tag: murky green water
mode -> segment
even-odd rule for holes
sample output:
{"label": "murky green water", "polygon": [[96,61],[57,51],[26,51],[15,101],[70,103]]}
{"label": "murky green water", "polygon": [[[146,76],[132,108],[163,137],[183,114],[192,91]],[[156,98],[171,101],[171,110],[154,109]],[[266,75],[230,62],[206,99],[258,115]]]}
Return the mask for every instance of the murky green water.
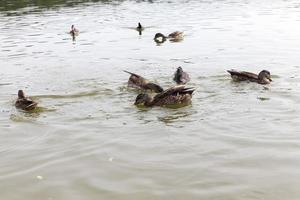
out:
{"label": "murky green water", "polygon": [[[238,200],[262,199],[267,200],[300,199],[300,94],[299,90],[300,76],[300,4],[297,0],[237,1],[222,0],[196,1],[68,1],[64,0],[32,1],[11,0],[0,2],[0,138],[0,188],[1,198],[6,200],[31,199],[63,200],[70,199],[129,199],[195,199]],[[159,83],[165,88],[173,85],[172,76],[178,65],[191,74],[190,86],[197,88],[191,106],[178,109],[155,108],[151,109],[138,109],[133,104],[137,93],[126,88],[128,75],[121,70],[133,71]],[[232,68],[257,72],[264,68],[272,72],[274,82],[267,86],[232,82],[226,70]],[[16,110],[13,105],[18,89],[23,89],[38,102],[41,107],[36,113],[26,113]],[[152,40],[156,32],[169,33],[176,30],[184,31],[186,36],[182,42],[176,43],[167,42],[158,46]],[[68,33],[72,23],[81,31],[75,42]],[[139,21],[147,27],[141,36],[133,29]]]}

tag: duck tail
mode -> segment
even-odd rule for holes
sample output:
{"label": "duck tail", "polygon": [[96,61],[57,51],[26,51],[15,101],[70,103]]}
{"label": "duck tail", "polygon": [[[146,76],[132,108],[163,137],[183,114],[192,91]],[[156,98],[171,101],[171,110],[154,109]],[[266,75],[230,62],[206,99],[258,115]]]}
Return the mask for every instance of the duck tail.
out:
{"label": "duck tail", "polygon": [[232,75],[237,73],[237,71],[233,69],[229,70],[226,71]]}
{"label": "duck tail", "polygon": [[188,88],[184,88],[182,92],[185,93],[191,94],[197,89],[190,87]]}
{"label": "duck tail", "polygon": [[124,70],[123,71],[131,75],[133,75],[137,76],[138,75],[131,72]]}

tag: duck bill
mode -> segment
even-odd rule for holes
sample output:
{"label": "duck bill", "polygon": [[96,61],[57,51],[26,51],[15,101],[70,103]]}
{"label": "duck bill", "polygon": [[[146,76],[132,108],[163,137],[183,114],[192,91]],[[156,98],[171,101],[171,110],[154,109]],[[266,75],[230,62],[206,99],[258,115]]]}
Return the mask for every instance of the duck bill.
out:
{"label": "duck bill", "polygon": [[270,78],[268,78],[271,83],[272,81],[272,79]]}
{"label": "duck bill", "polygon": [[146,107],[144,103],[134,103],[134,105],[138,108],[142,108]]}
{"label": "duck bill", "polygon": [[144,106],[144,103],[140,102],[135,102],[134,105],[137,106]]}

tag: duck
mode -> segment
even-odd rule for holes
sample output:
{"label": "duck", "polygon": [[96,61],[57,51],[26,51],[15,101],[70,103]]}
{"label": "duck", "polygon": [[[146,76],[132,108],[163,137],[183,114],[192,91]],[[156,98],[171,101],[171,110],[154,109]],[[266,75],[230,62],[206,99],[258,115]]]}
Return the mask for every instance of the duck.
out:
{"label": "duck", "polygon": [[18,97],[15,103],[16,108],[17,108],[27,111],[34,110],[37,106],[37,102],[33,101],[31,98],[25,97],[25,95],[23,91],[24,90],[19,90],[18,93]]}
{"label": "duck", "polygon": [[183,71],[182,67],[179,66],[176,71],[174,75],[173,81],[174,80],[177,84],[185,84],[190,81],[190,79],[189,75],[185,72]]}
{"label": "duck", "polygon": [[139,35],[142,35],[142,30],[143,32],[144,28],[139,21],[137,28],[136,26],[136,29],[139,33]]}
{"label": "duck", "polygon": [[128,82],[128,87],[131,87],[145,90],[149,90],[153,91],[157,93],[159,93],[163,91],[163,88],[157,84],[151,82],[139,75],[125,70],[123,71],[127,73],[131,75],[130,76]]}
{"label": "duck", "polygon": [[231,76],[234,81],[246,81],[255,82],[259,84],[263,84],[263,85],[271,83],[272,81],[270,72],[266,70],[262,70],[258,75],[254,73],[242,71],[231,70],[227,70],[228,74],[229,72]]}
{"label": "duck", "polygon": [[136,26],[136,30],[143,30],[144,29],[140,22],[139,21],[137,28]]}
{"label": "duck", "polygon": [[155,42],[159,43],[163,43],[164,42],[168,39],[171,39],[169,40],[174,42],[178,41],[181,41],[183,38],[183,32],[177,31],[171,33],[167,36],[163,35],[165,34],[160,33],[156,33],[154,37]]}
{"label": "duck", "polygon": [[79,30],[74,27],[76,26],[72,25],[71,28],[70,32],[69,32],[73,37],[78,35],[79,34]]}
{"label": "duck", "polygon": [[191,104],[192,95],[195,89],[191,88],[187,88],[183,85],[179,85],[181,86],[174,86],[158,94],[157,94],[153,97],[148,94],[144,93],[137,95],[134,105],[147,107],[160,106],[165,107],[177,105],[175,106],[185,106]]}

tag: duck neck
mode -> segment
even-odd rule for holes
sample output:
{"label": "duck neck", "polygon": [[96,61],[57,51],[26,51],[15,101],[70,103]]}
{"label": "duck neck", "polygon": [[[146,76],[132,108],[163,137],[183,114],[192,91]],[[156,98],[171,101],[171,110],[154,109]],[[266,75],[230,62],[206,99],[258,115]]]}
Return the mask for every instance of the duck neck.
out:
{"label": "duck neck", "polygon": [[19,92],[18,90],[18,98],[20,99],[24,99],[25,97],[24,92],[20,90]]}

